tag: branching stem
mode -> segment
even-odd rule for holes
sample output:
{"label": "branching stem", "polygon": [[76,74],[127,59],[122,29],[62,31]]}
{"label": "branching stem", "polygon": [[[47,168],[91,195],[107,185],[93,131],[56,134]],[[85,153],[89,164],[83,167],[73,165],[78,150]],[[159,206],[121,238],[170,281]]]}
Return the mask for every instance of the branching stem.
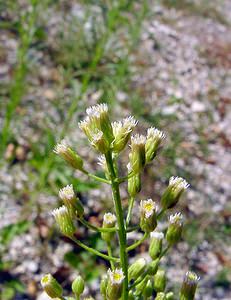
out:
{"label": "branching stem", "polygon": [[148,232],[147,234],[146,232],[141,239],[137,241],[133,244],[131,246],[127,247],[126,251],[128,252],[136,248],[146,240],[149,236]]}

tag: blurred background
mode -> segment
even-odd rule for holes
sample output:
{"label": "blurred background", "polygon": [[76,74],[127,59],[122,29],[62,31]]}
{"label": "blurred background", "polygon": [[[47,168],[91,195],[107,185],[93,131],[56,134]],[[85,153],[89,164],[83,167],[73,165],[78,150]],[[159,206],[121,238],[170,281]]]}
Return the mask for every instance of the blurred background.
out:
{"label": "blurred background", "polygon": [[[143,132],[147,127],[155,126],[166,133],[167,139],[163,149],[154,163],[145,169],[141,194],[138,198],[151,197],[157,201],[167,184],[170,176],[183,176],[191,185],[179,207],[185,215],[186,221],[183,239],[163,261],[168,270],[169,286],[177,291],[185,271],[190,268],[201,276],[197,299],[231,299],[231,188],[231,138],[231,4],[230,0],[161,0],[157,1],[101,0],[0,0],[0,157],[0,299],[46,300],[39,283],[42,274],[50,271],[69,291],[71,279],[78,273],[84,275],[89,287],[85,292],[94,295],[99,285],[99,278],[107,268],[105,262],[75,246],[71,242],[60,235],[50,214],[51,210],[59,205],[58,190],[65,185],[72,183],[86,207],[86,219],[100,226],[103,213],[109,210],[112,204],[109,190],[103,185],[94,182],[71,169],[52,152],[55,143],[65,136],[73,147],[85,158],[87,169],[100,174],[96,153],[88,147],[87,142],[76,124],[83,118],[86,107],[102,102],[108,102],[112,121],[132,114],[140,121],[138,132]],[[78,238],[101,251],[105,247],[99,236],[80,227],[77,231]],[[145,243],[131,254],[131,261],[140,253],[145,256],[149,245]],[[122,197],[126,203],[126,186],[122,186]],[[121,161],[121,168],[125,170],[126,152]],[[138,237],[130,234],[129,242]],[[133,221],[138,221],[135,214]]]}

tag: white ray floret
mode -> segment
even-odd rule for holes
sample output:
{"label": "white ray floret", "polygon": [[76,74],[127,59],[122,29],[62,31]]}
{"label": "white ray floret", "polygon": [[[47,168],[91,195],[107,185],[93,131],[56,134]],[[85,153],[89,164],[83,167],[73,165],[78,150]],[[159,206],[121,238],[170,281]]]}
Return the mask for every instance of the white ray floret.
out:
{"label": "white ray floret", "polygon": [[108,272],[109,279],[111,283],[112,284],[116,285],[120,285],[123,281],[125,277],[123,273],[122,269],[115,268],[117,269],[113,270],[109,269]]}
{"label": "white ray floret", "polygon": [[192,284],[193,285],[197,283],[200,279],[200,278],[196,273],[190,271],[186,272],[185,279],[185,280],[188,284]]}
{"label": "white ray floret", "polygon": [[161,140],[165,138],[166,136],[163,132],[158,129],[154,127],[152,127],[148,129],[147,132],[147,139],[152,138],[152,139],[156,139],[157,138]]}
{"label": "white ray floret", "polygon": [[102,104],[98,104],[94,106],[92,106],[86,109],[86,112],[89,117],[91,117],[95,116],[99,117],[101,114],[106,113],[108,112],[108,108],[107,104],[103,103]]}
{"label": "white ray floret", "polygon": [[70,200],[74,198],[75,196],[74,190],[73,189],[73,185],[71,184],[72,185],[68,185],[61,189],[60,188],[59,194],[59,196],[62,200],[67,199],[65,200]]}
{"label": "white ray floret", "polygon": [[59,154],[63,154],[67,152],[69,146],[68,146],[67,142],[63,139],[59,144],[58,142],[54,149],[54,151],[53,149],[54,153]]}
{"label": "white ray floret", "polygon": [[173,224],[182,224],[183,222],[183,215],[179,212],[171,215],[170,214],[169,221],[172,225]]}
{"label": "white ray floret", "polygon": [[131,144],[134,145],[145,145],[146,139],[147,138],[143,135],[135,134],[137,135],[133,135],[131,138]]}
{"label": "white ray floret", "polygon": [[169,181],[169,185],[174,187],[175,188],[181,190],[186,190],[190,185],[186,180],[180,177],[176,177],[172,176]]}
{"label": "white ray floret", "polygon": [[105,213],[103,219],[103,221],[107,224],[112,224],[116,222],[116,216],[112,213],[108,212],[110,213]]}

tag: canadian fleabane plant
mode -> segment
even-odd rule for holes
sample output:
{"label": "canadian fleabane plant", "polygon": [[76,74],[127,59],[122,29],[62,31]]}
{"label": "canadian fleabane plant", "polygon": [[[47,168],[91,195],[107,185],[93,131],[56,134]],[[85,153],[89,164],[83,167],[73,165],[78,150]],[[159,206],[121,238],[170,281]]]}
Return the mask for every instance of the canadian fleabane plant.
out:
{"label": "canadian fleabane plant", "polygon": [[[68,237],[80,247],[108,261],[108,270],[101,279],[100,288],[101,297],[105,300],[175,299],[190,300],[194,299],[199,277],[191,271],[187,272],[183,281],[181,290],[178,296],[166,289],[167,283],[166,271],[161,267],[161,260],[167,253],[181,238],[183,226],[183,217],[180,212],[172,214],[168,213],[169,209],[176,206],[182,194],[190,186],[182,177],[170,177],[169,184],[158,203],[152,199],[140,200],[139,204],[140,210],[140,217],[139,224],[131,226],[131,220],[134,204],[138,199],[138,195],[141,189],[141,172],[157,155],[165,137],[164,133],[154,127],[147,129],[147,135],[131,134],[138,122],[131,116],[119,121],[111,123],[107,104],[100,104],[86,109],[86,118],[79,123],[79,127],[85,134],[90,144],[99,154],[99,164],[104,172],[105,177],[99,177],[85,169],[83,159],[63,140],[55,147],[54,152],[61,157],[71,166],[93,179],[111,187],[112,195],[112,202],[111,211],[105,212],[101,228],[87,221],[84,215],[84,208],[80,200],[76,195],[74,188],[71,184],[64,187],[59,191],[59,197],[63,203],[61,207],[54,210],[52,214],[62,234]],[[72,284],[73,296],[66,298],[63,294],[61,286],[51,274],[47,274],[42,278],[41,283],[45,291],[51,298],[63,299],[81,299],[85,287],[84,274],[78,275]],[[77,224],[85,226],[90,230],[101,233],[101,237],[105,244],[105,251],[101,252],[85,244],[76,238]],[[129,264],[129,252],[141,245],[145,240],[149,240],[149,259],[142,257],[137,258]],[[127,175],[122,178],[119,174],[118,160],[122,152],[130,143],[127,170]],[[120,194],[120,186],[122,182],[127,182],[128,193],[129,197],[128,205],[123,205]],[[127,233],[132,231],[143,231],[143,236],[132,244],[128,244]],[[167,228],[161,231],[157,230],[159,220],[168,214]]]}

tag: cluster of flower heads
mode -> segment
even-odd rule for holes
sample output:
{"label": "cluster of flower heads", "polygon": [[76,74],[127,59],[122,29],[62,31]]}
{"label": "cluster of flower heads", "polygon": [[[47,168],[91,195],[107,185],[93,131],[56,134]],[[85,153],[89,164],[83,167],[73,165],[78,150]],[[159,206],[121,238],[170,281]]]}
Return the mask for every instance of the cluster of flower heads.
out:
{"label": "cluster of flower heads", "polygon": [[[79,127],[86,135],[93,147],[101,153],[98,163],[103,168],[106,178],[110,179],[106,158],[106,154],[109,150],[115,158],[126,146],[130,140],[130,148],[128,168],[128,192],[131,199],[134,199],[141,189],[141,172],[145,165],[154,159],[158,151],[165,136],[163,132],[154,127],[148,128],[146,136],[137,134],[131,135],[138,122],[133,116],[128,117],[121,121],[111,123],[108,112],[108,107],[105,103],[90,107],[86,110],[87,116],[83,121],[79,122]],[[156,230],[158,219],[164,212],[176,205],[182,194],[190,185],[181,177],[170,177],[169,184],[162,196],[160,202],[161,209],[159,212],[156,202],[150,199],[140,201],[140,228],[150,238],[149,253],[152,260],[149,264],[144,258],[140,258],[131,265],[128,270],[128,280],[131,284],[138,281],[135,290],[130,290],[129,299],[134,299],[134,296],[146,295],[147,300],[154,287],[157,294],[156,299],[172,300],[172,293],[164,293],[166,282],[166,278],[165,271],[159,268],[159,263],[161,258],[168,249],[179,241],[181,237],[183,225],[183,217],[181,213],[176,213],[169,216],[169,223],[165,234]],[[84,209],[80,200],[76,195],[72,185],[68,185],[59,190],[59,198],[63,201],[63,205],[59,208],[55,209],[52,213],[62,233],[70,238],[74,236],[75,232],[75,219],[84,223]],[[101,294],[108,300],[115,300],[120,298],[125,275],[122,268],[111,268],[101,282]],[[64,140],[55,147],[54,152],[60,156],[73,167],[81,171],[86,174],[90,174],[84,168],[82,159]],[[104,214],[101,235],[102,239],[109,245],[114,239],[117,226],[117,215],[108,212]],[[189,271],[185,277],[181,291],[181,300],[193,300],[199,276]],[[49,274],[44,276],[41,282],[44,289],[51,298],[62,298],[62,288],[52,276]],[[72,284],[72,290],[78,300],[84,289],[84,281],[79,275]],[[167,248],[163,251],[163,244],[167,244]],[[152,281],[150,276],[154,276],[154,284]],[[147,274],[141,281],[142,274]]]}

